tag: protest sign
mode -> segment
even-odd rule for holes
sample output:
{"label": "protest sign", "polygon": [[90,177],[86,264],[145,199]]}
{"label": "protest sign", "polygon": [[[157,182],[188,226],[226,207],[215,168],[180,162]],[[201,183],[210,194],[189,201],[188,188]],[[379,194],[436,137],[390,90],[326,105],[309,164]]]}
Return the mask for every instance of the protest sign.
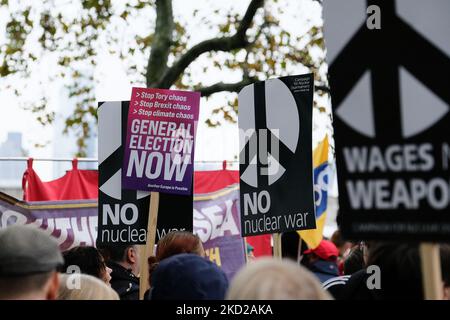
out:
{"label": "protest sign", "polygon": [[[147,225],[150,200],[150,192],[127,190],[122,187],[121,173],[123,161],[123,154],[129,104],[127,101],[117,102],[101,102],[98,110],[99,124],[99,223],[98,242],[106,244],[120,243],[145,244],[147,239]],[[192,231],[192,207],[193,198],[192,194],[188,195],[160,194],[159,198],[159,216],[156,233],[156,240],[172,230],[183,230]]]}
{"label": "protest sign", "polygon": [[229,279],[245,264],[245,256],[244,243],[241,235],[240,226],[239,192],[237,183],[208,194],[195,194],[194,199],[194,233],[198,235],[202,242],[207,257],[223,269]]}
{"label": "protest sign", "polygon": [[3,193],[0,193],[0,230],[11,225],[24,225],[28,224],[42,229],[48,234],[54,236],[59,245],[59,248],[64,251],[80,245],[95,246],[95,242],[97,234],[97,200],[86,200],[42,201],[37,202],[31,201],[20,201]]}
{"label": "protest sign", "polygon": [[[412,241],[448,241],[450,234],[450,184],[449,180],[450,148],[448,131],[450,124],[449,106],[450,102],[450,47],[448,39],[449,21],[446,15],[450,10],[450,1],[438,1],[426,2],[418,0],[402,1],[355,0],[351,1],[326,1],[324,5],[325,32],[334,118],[336,154],[342,234],[349,239]],[[426,299],[439,299],[442,293],[438,244],[421,243],[421,256]]]}
{"label": "protest sign", "polygon": [[[450,47],[448,41],[449,20],[440,14],[450,10],[450,2],[440,2],[432,6],[422,1],[373,1],[381,10],[381,29],[372,29],[367,26],[367,2],[362,0],[349,3],[327,1],[324,6],[325,32],[328,54],[331,94],[333,108],[341,226],[344,236],[350,239],[369,240],[411,240],[448,241],[450,234],[450,140],[448,132],[450,125],[450,75]],[[433,19],[423,19],[421,14],[425,9]],[[341,22],[349,18],[345,28],[341,28]]]}
{"label": "protest sign", "polygon": [[[102,223],[103,215],[97,204],[97,200],[68,200],[46,201],[21,201],[0,192],[0,228],[5,228],[10,225],[17,224],[31,224],[43,229],[49,234],[55,237],[63,251],[79,245],[95,246],[96,242],[100,244],[131,243],[140,244],[145,238],[146,219],[138,219],[136,223],[124,228],[118,226],[104,225],[98,228],[98,217]],[[181,196],[174,200],[174,195],[161,194],[160,203],[161,214],[156,235],[157,241],[170,231],[179,230],[192,231],[192,197]],[[112,207],[119,206],[119,212],[125,206],[135,204],[139,211],[148,213],[149,196],[146,196],[144,204],[135,199],[128,202],[116,202]],[[188,213],[180,217],[182,224],[176,222],[174,215],[178,212]],[[97,238],[97,229],[101,237]],[[187,219],[182,218],[187,215]],[[106,210],[114,210],[110,208]]]}
{"label": "protest sign", "polygon": [[240,163],[240,191],[242,236],[310,229],[316,226],[314,201],[313,180],[312,143],[313,75],[309,74],[267,80],[244,87],[239,94]]}
{"label": "protest sign", "polygon": [[138,88],[133,88],[129,111],[122,174],[122,184],[125,189],[140,190],[187,195],[192,193],[192,181],[196,124],[198,120],[200,93],[174,90]]}

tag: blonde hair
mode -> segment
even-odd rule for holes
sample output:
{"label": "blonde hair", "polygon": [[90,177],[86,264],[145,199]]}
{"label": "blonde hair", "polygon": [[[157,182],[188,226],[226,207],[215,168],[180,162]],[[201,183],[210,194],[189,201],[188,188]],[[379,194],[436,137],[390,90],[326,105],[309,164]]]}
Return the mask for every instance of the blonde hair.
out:
{"label": "blonde hair", "polygon": [[298,264],[290,260],[282,260],[271,258],[261,258],[251,262],[237,273],[228,289],[227,300],[331,300],[332,298],[322,287],[320,283],[312,273]]}
{"label": "blonde hair", "polygon": [[[90,275],[84,274],[61,274],[60,281],[60,286],[58,296],[58,300],[119,300],[118,294],[109,286],[99,279]],[[70,278],[72,277],[80,277],[78,278]],[[80,284],[77,288],[76,284]]]}

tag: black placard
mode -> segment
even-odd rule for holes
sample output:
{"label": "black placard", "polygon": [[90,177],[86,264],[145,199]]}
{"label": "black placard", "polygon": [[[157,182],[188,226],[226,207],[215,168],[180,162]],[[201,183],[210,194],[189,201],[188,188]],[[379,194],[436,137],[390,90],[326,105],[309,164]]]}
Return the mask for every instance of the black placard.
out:
{"label": "black placard", "polygon": [[313,186],[312,131],[313,75],[309,74],[268,80],[247,86],[239,94],[239,120],[240,136],[240,191],[242,232],[243,236],[301,230],[316,228]]}
{"label": "black placard", "polygon": [[[369,29],[364,22],[332,62],[329,69],[333,108],[339,194],[340,220],[343,235],[350,239],[368,239],[427,241],[450,240],[450,174],[449,170],[450,156],[449,140],[450,116],[448,109],[450,102],[450,61],[448,53],[442,51],[420,33],[397,13],[396,1],[367,1],[367,5],[378,5],[381,13],[381,29]],[[427,20],[428,25],[436,22]],[[368,91],[360,90],[366,86]]]}
{"label": "black placard", "polygon": [[[149,192],[144,192],[122,189],[120,176],[123,160],[123,147],[125,139],[129,101],[120,102],[103,102],[99,103],[99,200],[98,233],[97,244],[106,244],[122,243],[133,244],[145,244],[147,231],[147,227],[150,198]],[[183,196],[160,193],[157,228],[156,241],[165,234],[172,230],[193,230],[193,195]],[[119,135],[114,133],[115,130],[121,130]],[[120,141],[111,141],[115,139],[120,139]],[[136,216],[132,215],[137,212]]]}

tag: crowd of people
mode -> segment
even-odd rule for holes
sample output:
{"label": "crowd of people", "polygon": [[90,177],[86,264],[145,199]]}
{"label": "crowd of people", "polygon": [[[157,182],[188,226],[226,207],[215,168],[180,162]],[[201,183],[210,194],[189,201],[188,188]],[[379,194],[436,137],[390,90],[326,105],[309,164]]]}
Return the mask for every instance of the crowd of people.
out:
{"label": "crowd of people", "polygon": [[[148,258],[148,285],[150,289],[145,292],[145,300],[270,300],[274,299],[345,300],[423,299],[421,266],[418,244],[410,244],[346,242],[337,231],[330,240],[324,239],[315,249],[308,249],[304,244],[297,249],[300,255],[281,259],[271,257],[251,258],[230,281],[221,269],[207,259],[200,238],[190,232],[175,231],[158,240],[155,255]],[[61,253],[56,241],[42,230],[28,226],[12,226],[0,231],[0,299],[53,300],[139,300],[141,258],[137,246],[131,245],[97,246],[99,247],[80,246]],[[440,247],[442,275],[442,297],[450,300],[450,246],[443,243]],[[247,246],[247,253],[253,257],[253,248]],[[374,278],[378,269],[379,279]]]}

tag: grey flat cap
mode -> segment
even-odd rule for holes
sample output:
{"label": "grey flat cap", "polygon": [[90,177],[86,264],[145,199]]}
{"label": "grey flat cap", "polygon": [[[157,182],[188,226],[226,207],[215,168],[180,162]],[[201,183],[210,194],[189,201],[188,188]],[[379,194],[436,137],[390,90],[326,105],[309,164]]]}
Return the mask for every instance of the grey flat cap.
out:
{"label": "grey flat cap", "polygon": [[36,227],[30,226],[11,226],[0,231],[0,277],[9,276],[29,275],[53,271],[57,269],[64,261],[59,249],[58,244],[55,239]]}

